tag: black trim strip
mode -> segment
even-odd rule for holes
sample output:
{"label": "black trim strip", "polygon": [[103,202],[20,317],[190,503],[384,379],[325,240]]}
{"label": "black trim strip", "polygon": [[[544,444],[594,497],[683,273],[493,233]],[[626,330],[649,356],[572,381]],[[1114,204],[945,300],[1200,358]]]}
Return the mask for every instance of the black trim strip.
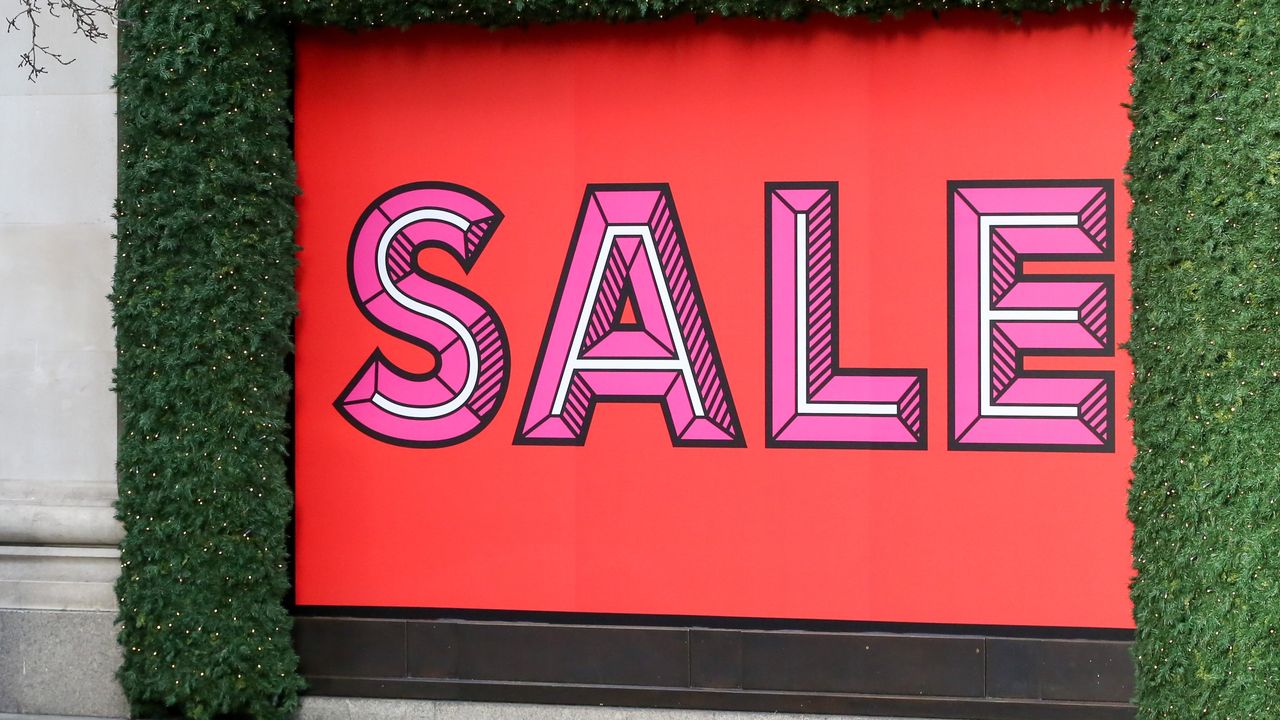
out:
{"label": "black trim strip", "polygon": [[572,625],[593,625],[760,630],[789,630],[819,632],[858,632],[947,635],[1045,639],[1133,641],[1135,630],[1123,628],[925,623],[833,620],[819,619],[645,614],[438,608],[307,605],[294,605],[289,608],[296,618],[312,617],[417,620],[454,620],[484,622],[546,623]]}

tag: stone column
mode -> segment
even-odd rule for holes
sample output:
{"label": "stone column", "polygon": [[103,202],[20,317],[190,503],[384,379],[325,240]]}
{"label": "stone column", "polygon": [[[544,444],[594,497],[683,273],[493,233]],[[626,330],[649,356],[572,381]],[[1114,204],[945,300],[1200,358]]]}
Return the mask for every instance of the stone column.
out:
{"label": "stone column", "polygon": [[120,569],[116,545],[122,534],[112,507],[115,497],[116,400],[110,390],[114,351],[109,301],[114,255],[112,214],[116,183],[116,99],[110,83],[117,64],[115,38],[91,44],[72,34],[69,23],[41,16],[40,41],[76,60],[66,67],[45,59],[50,72],[33,83],[16,65],[31,39],[25,29],[0,34],[0,713],[123,716],[127,710],[114,676],[121,655],[115,643],[113,582]]}

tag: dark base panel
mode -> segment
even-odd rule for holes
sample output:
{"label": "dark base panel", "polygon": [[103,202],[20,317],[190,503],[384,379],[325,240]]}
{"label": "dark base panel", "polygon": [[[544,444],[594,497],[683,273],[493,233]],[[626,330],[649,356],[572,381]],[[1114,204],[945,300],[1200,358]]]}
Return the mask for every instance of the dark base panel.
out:
{"label": "dark base panel", "polygon": [[1128,641],[1002,637],[986,635],[722,629],[481,621],[299,617],[296,622],[296,643],[312,693],[324,695],[870,715],[961,718],[969,720],[1131,720],[1133,671]]}

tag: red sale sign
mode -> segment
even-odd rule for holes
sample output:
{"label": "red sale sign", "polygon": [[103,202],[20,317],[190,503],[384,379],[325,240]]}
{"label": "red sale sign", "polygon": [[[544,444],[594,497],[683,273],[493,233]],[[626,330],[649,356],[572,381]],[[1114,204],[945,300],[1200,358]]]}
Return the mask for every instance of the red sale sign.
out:
{"label": "red sale sign", "polygon": [[1127,415],[1129,283],[1125,188],[1130,15],[1030,17],[1018,25],[988,14],[956,13],[880,24],[820,17],[801,24],[680,20],[640,26],[576,26],[499,31],[444,27],[359,34],[306,30],[298,38],[296,148],[302,185],[296,375],[297,603],[305,605],[1132,628],[1126,587],[1131,573],[1125,503],[1133,448]]}

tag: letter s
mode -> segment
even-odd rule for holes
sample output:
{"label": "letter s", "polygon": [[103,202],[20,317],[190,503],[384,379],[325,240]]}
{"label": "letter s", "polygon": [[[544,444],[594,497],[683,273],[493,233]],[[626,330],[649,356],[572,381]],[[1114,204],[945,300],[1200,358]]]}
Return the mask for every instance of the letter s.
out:
{"label": "letter s", "polygon": [[336,409],[360,431],[391,444],[414,447],[439,447],[457,444],[475,435],[493,419],[505,393],[509,372],[509,348],[505,332],[494,310],[474,293],[424,271],[417,261],[418,252],[430,246],[447,250],[468,273],[504,216],[488,199],[465,187],[440,182],[420,182],[397,187],[374,201],[356,224],[349,245],[348,274],[351,291],[363,314],[377,326],[433,353],[436,366],[426,373],[412,374],[396,368],[376,349],[335,402]]}

